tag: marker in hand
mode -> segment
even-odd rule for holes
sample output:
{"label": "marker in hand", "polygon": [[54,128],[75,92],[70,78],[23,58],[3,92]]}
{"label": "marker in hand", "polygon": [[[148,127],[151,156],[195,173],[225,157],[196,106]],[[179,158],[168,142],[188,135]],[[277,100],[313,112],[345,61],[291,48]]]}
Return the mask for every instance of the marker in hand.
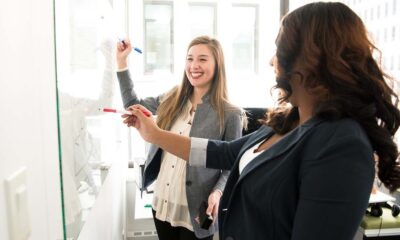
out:
{"label": "marker in hand", "polygon": [[[132,115],[132,113],[128,111],[124,110],[121,110],[109,108],[105,108],[101,109],[98,109],[104,112],[117,113],[123,114]],[[151,113],[143,110],[141,110],[144,115],[145,113],[145,116],[150,117],[151,115]]]}
{"label": "marker in hand", "polygon": [[[133,51],[134,50],[139,53],[142,54],[142,50],[136,47],[133,47]],[[126,44],[124,39],[120,39],[120,41],[123,45],[125,49],[126,48]]]}

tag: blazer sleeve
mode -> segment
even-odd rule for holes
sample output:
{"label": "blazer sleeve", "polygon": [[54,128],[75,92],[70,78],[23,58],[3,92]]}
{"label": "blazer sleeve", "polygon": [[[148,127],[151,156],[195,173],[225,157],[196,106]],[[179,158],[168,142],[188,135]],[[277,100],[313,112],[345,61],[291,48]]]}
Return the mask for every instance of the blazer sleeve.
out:
{"label": "blazer sleeve", "polygon": [[[199,166],[216,169],[227,170],[231,170],[239,154],[242,147],[247,141],[254,133],[253,133],[229,142],[225,141],[217,140],[211,140],[199,138],[191,137],[191,145],[189,159],[189,166]],[[213,159],[212,161],[208,161],[208,159]]]}
{"label": "blazer sleeve", "polygon": [[366,136],[362,134],[347,134],[339,131],[329,141],[321,143],[313,142],[308,148],[310,154],[308,154],[309,159],[303,161],[299,175],[300,190],[299,195],[299,201],[295,216],[292,239],[301,240],[312,240],[323,239],[328,240],[345,239],[352,240],[360,224],[366,209],[374,178],[374,164],[372,148]]}
{"label": "blazer sleeve", "polygon": [[[239,138],[242,136],[242,128],[243,130],[242,121],[242,116],[239,110],[238,112],[232,113],[227,120],[224,136],[225,137],[221,140],[230,141]],[[228,178],[231,171],[227,170],[222,170],[220,177],[215,185],[213,190],[217,190],[217,189],[223,192]]]}
{"label": "blazer sleeve", "polygon": [[123,102],[124,107],[127,108],[132,105],[135,104],[141,104],[147,108],[154,114],[156,114],[157,109],[160,104],[161,98],[161,96],[153,97],[148,97],[143,99],[139,99],[134,89],[133,81],[132,80],[130,74],[128,70],[120,72],[117,72],[117,77],[119,82],[120,90]]}

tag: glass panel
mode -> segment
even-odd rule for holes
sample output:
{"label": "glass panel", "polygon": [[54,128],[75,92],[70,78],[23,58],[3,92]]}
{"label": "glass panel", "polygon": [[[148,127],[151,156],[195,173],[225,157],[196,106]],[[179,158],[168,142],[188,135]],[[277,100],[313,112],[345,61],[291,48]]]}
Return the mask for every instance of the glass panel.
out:
{"label": "glass panel", "polygon": [[216,35],[216,28],[215,30],[216,22],[215,16],[216,14],[216,8],[214,4],[209,4],[191,3],[189,6],[190,26],[190,30],[191,38],[194,38],[198,36],[205,35],[212,37]]}
{"label": "glass panel", "polygon": [[233,30],[233,47],[232,45],[233,53],[233,66],[234,70],[245,70],[256,71],[256,66],[257,40],[256,42],[258,28],[256,27],[258,18],[257,13],[257,6],[243,6],[233,5],[233,16],[241,16],[232,18],[234,27]]}
{"label": "glass panel", "polygon": [[173,20],[172,15],[172,4],[166,3],[145,3],[145,19],[144,23],[145,29],[145,73],[166,72],[168,73],[173,72],[173,62],[170,60],[173,59],[173,45],[172,24]]}
{"label": "glass panel", "polygon": [[114,48],[118,34],[118,28],[123,28],[123,24],[116,24],[115,11],[111,0],[56,0],[56,38],[58,103],[59,125],[61,140],[61,155],[63,202],[64,220],[67,239],[76,239],[94,203],[109,169],[116,159],[121,160],[127,158],[127,132],[118,115],[104,113],[98,110],[107,107],[120,108],[120,97],[116,87],[114,64]]}

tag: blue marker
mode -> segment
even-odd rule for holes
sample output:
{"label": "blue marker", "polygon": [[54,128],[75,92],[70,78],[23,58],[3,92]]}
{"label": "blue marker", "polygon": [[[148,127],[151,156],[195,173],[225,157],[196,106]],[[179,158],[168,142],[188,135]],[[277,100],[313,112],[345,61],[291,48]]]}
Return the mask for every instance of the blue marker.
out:
{"label": "blue marker", "polygon": [[142,50],[136,47],[132,48],[137,52],[141,54],[142,54]]}
{"label": "blue marker", "polygon": [[[133,47],[134,50],[139,53],[142,54],[142,50],[136,47]],[[120,39],[120,40],[124,47],[126,47],[126,44],[124,40],[122,39]]]}

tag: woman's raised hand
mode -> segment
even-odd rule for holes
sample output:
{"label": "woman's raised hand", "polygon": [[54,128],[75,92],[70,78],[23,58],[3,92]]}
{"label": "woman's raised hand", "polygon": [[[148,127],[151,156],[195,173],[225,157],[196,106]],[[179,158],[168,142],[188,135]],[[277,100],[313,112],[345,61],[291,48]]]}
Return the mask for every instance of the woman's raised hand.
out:
{"label": "woman's raised hand", "polygon": [[132,51],[132,47],[130,42],[127,38],[126,40],[122,40],[122,41],[117,43],[116,55],[116,59],[118,67],[118,69],[123,69],[128,67],[127,60],[128,56],[131,52]]}

